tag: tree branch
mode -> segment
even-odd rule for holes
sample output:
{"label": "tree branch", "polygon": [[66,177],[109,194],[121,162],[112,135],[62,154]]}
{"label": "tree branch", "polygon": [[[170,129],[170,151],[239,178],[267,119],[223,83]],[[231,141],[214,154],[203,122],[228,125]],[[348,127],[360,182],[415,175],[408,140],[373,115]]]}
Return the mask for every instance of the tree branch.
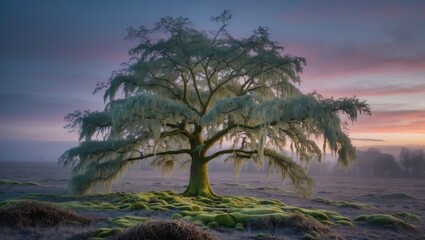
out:
{"label": "tree branch", "polygon": [[144,159],[155,156],[169,155],[180,154],[190,154],[191,152],[191,150],[189,149],[181,149],[179,150],[173,150],[162,152],[156,153],[152,153],[145,155],[142,154],[144,153],[140,153],[141,156],[133,158],[130,158],[126,160],[128,161],[142,160]]}
{"label": "tree branch", "polygon": [[185,136],[189,139],[191,138],[191,134],[184,129],[175,129],[175,130],[167,132],[163,132],[161,133],[161,137],[165,137],[172,136],[176,135],[181,134]]}
{"label": "tree branch", "polygon": [[252,150],[234,149],[227,149],[225,150],[218,151],[211,155],[205,158],[207,162],[210,161],[215,158],[221,155],[229,154],[234,153],[239,154],[250,155],[248,156],[243,156],[247,158],[251,155],[259,152],[256,150]]}
{"label": "tree branch", "polygon": [[190,69],[190,71],[192,78],[193,82],[193,86],[195,90],[197,97],[201,107],[201,109],[205,108],[203,107],[204,105],[200,95],[198,87],[196,81],[196,77],[193,71],[193,69]]}
{"label": "tree branch", "polygon": [[[247,125],[239,124],[232,124],[230,125],[213,136],[204,142],[205,148],[207,149],[213,145],[219,140],[222,138],[232,130],[236,128],[246,129],[255,130],[259,129],[262,125],[251,126]],[[274,124],[276,124],[275,122]]]}

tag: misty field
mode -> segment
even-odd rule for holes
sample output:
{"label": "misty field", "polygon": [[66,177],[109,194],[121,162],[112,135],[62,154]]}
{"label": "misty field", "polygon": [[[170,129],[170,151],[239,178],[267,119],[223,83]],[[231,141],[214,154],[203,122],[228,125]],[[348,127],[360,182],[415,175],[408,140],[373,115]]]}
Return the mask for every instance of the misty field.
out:
{"label": "misty field", "polygon": [[[179,227],[192,227],[180,224],[190,222],[206,230],[217,239],[370,239],[424,239],[425,220],[425,179],[380,178],[326,177],[314,177],[315,181],[314,193],[311,199],[304,199],[291,192],[291,185],[286,182],[282,183],[277,175],[267,180],[265,174],[260,172],[242,172],[236,182],[231,171],[221,172],[209,172],[213,190],[221,196],[241,196],[250,198],[238,198],[224,197],[228,202],[237,201],[243,204],[247,201],[257,205],[261,211],[255,214],[262,222],[228,222],[213,224],[207,219],[213,206],[218,209],[217,202],[206,202],[199,198],[190,198],[191,205],[182,205],[172,204],[170,200],[181,199],[175,194],[185,190],[188,179],[188,173],[178,171],[166,179],[156,172],[147,170],[131,170],[119,181],[112,185],[112,194],[100,194],[85,196],[68,195],[67,186],[71,170],[62,168],[54,163],[19,163],[1,162],[0,167],[0,215],[20,200],[34,200],[52,204],[60,209],[73,210],[84,219],[93,219],[88,222],[68,221],[46,226],[9,226],[0,219],[0,239],[99,239],[116,235],[124,229],[142,223],[159,226],[162,220],[178,219]],[[277,217],[266,221],[260,216],[284,216],[286,212],[296,213],[300,216],[311,216],[311,220],[302,219],[302,224],[308,223],[313,226],[309,228],[302,228],[291,223],[280,224]],[[150,200],[142,202],[132,201],[137,195],[141,200],[150,195]],[[291,215],[290,221],[298,221],[296,215]],[[246,209],[239,208],[241,213],[248,214]],[[270,213],[271,209],[277,209],[278,213]],[[235,213],[228,213],[232,216],[240,216]],[[154,203],[153,198],[160,199]],[[203,211],[197,215],[196,211]]]}

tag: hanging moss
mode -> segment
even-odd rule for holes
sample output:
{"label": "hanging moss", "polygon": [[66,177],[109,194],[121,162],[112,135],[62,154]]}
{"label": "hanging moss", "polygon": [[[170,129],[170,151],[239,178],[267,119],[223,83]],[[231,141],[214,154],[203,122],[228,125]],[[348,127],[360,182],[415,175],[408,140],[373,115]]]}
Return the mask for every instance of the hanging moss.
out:
{"label": "hanging moss", "polygon": [[[142,27],[138,30],[130,29],[129,38],[138,40],[138,45],[130,51],[131,61],[121,69],[113,73],[109,81],[98,86],[95,91],[104,90],[105,110],[100,112],[76,111],[64,117],[69,121],[66,127],[72,131],[80,130],[80,146],[67,150],[60,158],[60,164],[74,166],[70,183],[71,190],[78,194],[87,194],[94,190],[109,191],[112,181],[116,180],[137,162],[151,160],[153,168],[170,175],[177,165],[190,165],[194,169],[211,161],[223,157],[233,164],[236,177],[246,161],[253,161],[259,169],[267,164],[268,170],[277,168],[282,180],[289,177],[296,191],[308,197],[311,193],[312,182],[301,165],[284,154],[288,146],[297,154],[299,159],[306,163],[313,160],[321,161],[322,152],[315,140],[320,137],[324,140],[323,152],[328,148],[338,156],[338,165],[349,166],[355,159],[355,149],[343,128],[341,115],[346,115],[349,120],[355,121],[360,113],[371,114],[367,103],[356,98],[327,99],[315,92],[304,94],[297,88],[306,59],[283,53],[284,49],[271,39],[267,28],[259,27],[249,37],[235,38],[227,30],[228,21],[232,18],[229,11],[224,11],[216,20],[221,24],[216,33],[195,29],[193,24],[186,18],[164,18],[152,28]],[[207,166],[200,177],[199,171],[191,170],[186,196],[216,197],[208,181]],[[224,141],[232,144],[217,149]]]}

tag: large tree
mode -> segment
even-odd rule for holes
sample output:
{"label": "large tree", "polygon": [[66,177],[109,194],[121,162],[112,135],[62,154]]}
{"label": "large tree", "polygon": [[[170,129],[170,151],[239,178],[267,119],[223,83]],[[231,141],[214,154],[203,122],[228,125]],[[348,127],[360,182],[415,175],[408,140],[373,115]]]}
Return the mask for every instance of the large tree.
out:
{"label": "large tree", "polygon": [[104,91],[105,108],[103,112],[75,111],[64,118],[69,121],[67,128],[80,130],[80,145],[65,152],[60,158],[61,164],[74,166],[70,186],[75,193],[87,193],[94,187],[104,184],[108,185],[129,167],[141,161],[151,160],[153,166],[166,172],[170,171],[179,163],[190,167],[189,183],[184,194],[190,196],[215,196],[209,183],[207,166],[210,161],[224,158],[228,161],[232,161],[237,172],[246,161],[252,160],[259,166],[266,164],[268,169],[276,169],[280,172],[282,180],[288,175],[297,190],[305,194],[310,193],[312,182],[301,165],[285,153],[289,148],[296,153],[300,161],[307,162],[313,159],[320,160],[322,153],[315,140],[320,139],[324,143],[323,150],[329,149],[337,154],[339,163],[347,167],[355,158],[355,150],[343,128],[339,114],[344,114],[353,122],[360,113],[370,113],[369,106],[356,98],[328,99],[316,93],[304,94],[295,86],[300,83],[300,76],[306,59],[285,54],[279,44],[271,40],[267,28],[259,27],[251,36],[244,38],[234,38],[226,29],[231,16],[227,10],[219,16],[210,19],[219,25],[217,30],[209,32],[197,30],[187,18],[164,17],[151,30],[143,26],[138,29],[129,28],[128,39],[138,40],[138,45],[129,52],[131,59],[121,70],[114,72],[108,82],[100,84],[95,91]]}

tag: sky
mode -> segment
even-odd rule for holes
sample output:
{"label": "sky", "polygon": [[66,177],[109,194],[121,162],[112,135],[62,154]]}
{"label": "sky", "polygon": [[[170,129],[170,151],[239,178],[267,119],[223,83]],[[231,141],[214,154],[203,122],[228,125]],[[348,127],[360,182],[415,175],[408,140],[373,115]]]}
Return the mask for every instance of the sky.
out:
{"label": "sky", "polygon": [[[373,116],[361,116],[355,124],[349,125],[350,135],[355,145],[360,147],[377,146],[413,146],[425,148],[425,30],[425,1],[378,1],[289,1],[279,0],[257,1],[248,0],[180,1],[149,0],[141,1],[124,1],[94,0],[88,1],[2,0],[0,4],[0,150],[0,160],[22,154],[29,157],[43,158],[43,154],[34,155],[34,149],[49,151],[54,144],[56,152],[77,144],[78,137],[76,133],[68,133],[64,128],[64,115],[78,109],[102,110],[104,106],[101,94],[93,95],[92,92],[98,82],[106,82],[113,71],[120,68],[120,64],[128,60],[128,51],[138,43],[124,40],[128,27],[152,26],[164,16],[176,17],[183,16],[190,18],[197,29],[212,30],[218,26],[210,21],[210,17],[219,15],[223,10],[230,10],[234,13],[228,29],[236,37],[246,37],[260,25],[270,28],[271,38],[285,48],[286,53],[307,58],[307,62],[302,75],[300,89],[307,93],[315,90],[326,97],[357,97],[368,102],[372,109]],[[15,149],[14,155],[5,153],[8,149]],[[33,147],[21,147],[31,143]]]}

